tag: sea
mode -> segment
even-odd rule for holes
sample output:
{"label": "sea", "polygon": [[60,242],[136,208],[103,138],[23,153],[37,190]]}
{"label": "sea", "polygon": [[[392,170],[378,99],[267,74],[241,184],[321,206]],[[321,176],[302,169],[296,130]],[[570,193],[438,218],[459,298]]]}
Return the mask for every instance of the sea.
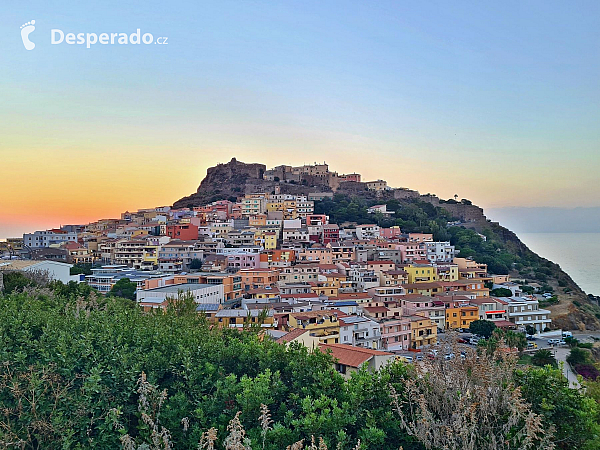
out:
{"label": "sea", "polygon": [[556,263],[587,293],[600,296],[600,233],[517,233],[518,237],[535,253]]}

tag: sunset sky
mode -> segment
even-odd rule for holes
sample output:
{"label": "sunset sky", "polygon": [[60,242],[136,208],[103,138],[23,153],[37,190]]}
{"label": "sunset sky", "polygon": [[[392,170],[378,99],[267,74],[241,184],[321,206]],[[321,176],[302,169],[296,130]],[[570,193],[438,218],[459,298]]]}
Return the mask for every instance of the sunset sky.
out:
{"label": "sunset sky", "polygon": [[[394,187],[408,187],[448,198],[456,194],[484,207],[527,206],[600,206],[600,26],[600,2],[470,2],[228,1],[60,2],[8,0],[0,17],[0,238],[67,223],[85,223],[102,217],[116,217],[124,210],[169,204],[194,191],[210,166],[232,159],[273,165],[327,162],[333,171],[362,173],[364,179],[384,178]],[[168,45],[50,45],[51,28],[76,33],[133,32],[168,37]],[[21,43],[20,26],[34,18],[37,27],[30,37],[37,47],[28,52]]]}

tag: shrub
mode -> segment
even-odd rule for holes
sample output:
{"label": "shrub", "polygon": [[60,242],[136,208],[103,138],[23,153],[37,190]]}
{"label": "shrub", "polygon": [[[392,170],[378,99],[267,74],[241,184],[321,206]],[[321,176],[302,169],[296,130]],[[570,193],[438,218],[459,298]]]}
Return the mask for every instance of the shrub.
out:
{"label": "shrub", "polygon": [[566,359],[568,363],[574,366],[582,364],[587,364],[589,361],[589,353],[585,350],[576,347],[572,348],[569,354]]}
{"label": "shrub", "polygon": [[548,365],[549,365],[555,368],[558,367],[558,363],[550,350],[544,349],[540,349],[533,355],[532,360],[532,364],[542,367]]}
{"label": "shrub", "polygon": [[577,364],[574,368],[576,372],[580,375],[585,379],[594,381],[600,376],[600,372],[594,365],[590,364]]}

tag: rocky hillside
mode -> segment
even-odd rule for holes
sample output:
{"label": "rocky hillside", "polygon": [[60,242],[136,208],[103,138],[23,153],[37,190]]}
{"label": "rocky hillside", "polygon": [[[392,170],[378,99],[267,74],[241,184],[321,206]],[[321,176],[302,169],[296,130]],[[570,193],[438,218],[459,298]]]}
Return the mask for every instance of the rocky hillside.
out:
{"label": "rocky hillside", "polygon": [[[553,313],[554,325],[565,329],[600,330],[600,309],[597,298],[587,296],[573,280],[558,265],[535,254],[511,231],[487,219],[482,209],[468,201],[443,200],[432,194],[421,195],[418,191],[402,189],[379,192],[367,191],[365,183],[343,182],[335,191],[334,199],[315,203],[316,212],[329,214],[334,223],[354,222],[363,223],[376,221],[383,226],[399,225],[404,231],[433,232],[437,239],[454,240],[457,248],[461,247],[460,229],[472,230],[487,237],[486,249],[472,249],[467,245],[461,253],[473,256],[476,261],[487,263],[489,267],[504,268],[513,278],[550,287],[558,298],[558,303],[546,305]],[[196,192],[175,202],[173,206],[177,208],[203,205],[217,200],[228,199],[233,201],[247,193],[258,192],[273,193],[277,185],[283,194],[306,194],[317,192],[333,192],[331,188],[315,177],[303,177],[300,183],[292,183],[263,180],[266,166],[262,164],[247,164],[232,158],[231,162],[210,168]],[[388,210],[397,211],[393,219],[367,215],[366,208],[378,203],[387,203]],[[447,222],[457,222],[451,229],[446,226]],[[350,215],[345,211],[353,211]]]}
{"label": "rocky hillside", "polygon": [[226,199],[243,195],[246,190],[246,183],[255,180],[261,180],[266,168],[264,164],[249,164],[237,161],[234,157],[230,162],[212,167],[208,169],[206,177],[203,179],[196,192],[175,202],[173,207],[180,208],[204,205],[213,201]]}

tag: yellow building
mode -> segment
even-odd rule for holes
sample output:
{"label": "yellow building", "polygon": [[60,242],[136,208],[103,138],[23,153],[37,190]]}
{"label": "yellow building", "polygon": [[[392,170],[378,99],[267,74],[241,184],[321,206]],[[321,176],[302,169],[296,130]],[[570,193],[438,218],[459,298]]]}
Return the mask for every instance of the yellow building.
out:
{"label": "yellow building", "polygon": [[308,348],[311,353],[313,351],[319,347],[319,338],[311,334],[309,330],[301,329],[293,329],[283,336],[279,338],[276,342],[280,344],[285,344],[286,346],[293,342],[296,342],[301,344]]}
{"label": "yellow building", "polygon": [[338,312],[331,310],[321,310],[317,311],[312,311],[296,313],[290,313],[288,324],[290,330],[299,328],[308,330],[310,334],[318,337],[320,343],[328,344],[339,343],[340,324],[337,316]]}
{"label": "yellow building", "polygon": [[263,311],[255,309],[251,310],[235,309],[221,309],[210,319],[213,324],[220,326],[218,327],[242,328],[252,326],[259,326],[262,328],[275,328],[273,310]]}
{"label": "yellow building", "polygon": [[403,284],[408,283],[408,273],[403,270],[388,270],[390,271],[385,271],[381,273],[380,282],[380,286],[395,286]]}
{"label": "yellow building", "polygon": [[299,217],[298,211],[296,203],[296,199],[271,199],[266,203],[266,208],[267,212],[273,212],[278,211],[283,213],[283,219],[286,220],[291,219],[295,219]]}
{"label": "yellow building", "polygon": [[425,346],[437,344],[437,324],[432,322],[430,318],[425,317],[418,315],[403,316],[410,320],[411,339],[410,344],[413,349],[419,349]]}
{"label": "yellow building", "polygon": [[268,233],[264,233],[264,249],[276,249],[277,247],[277,234],[273,232],[266,232]]}
{"label": "yellow building", "polygon": [[311,291],[319,295],[323,294],[328,297],[338,297],[339,287],[332,284],[328,282],[320,282],[315,285],[311,287]]}
{"label": "yellow building", "polygon": [[477,306],[466,305],[464,306],[459,306],[446,309],[446,329],[455,329],[460,328],[465,329],[469,328],[472,322],[479,319],[479,311]]}
{"label": "yellow building", "polygon": [[459,270],[458,265],[454,264],[438,264],[437,271],[438,281],[457,281],[459,278]]}
{"label": "yellow building", "polygon": [[438,281],[437,271],[435,267],[429,265],[421,264],[412,264],[403,268],[404,271],[407,272],[408,282],[410,284],[414,283],[418,283],[433,282]]}
{"label": "yellow building", "polygon": [[427,296],[432,296],[443,292],[443,287],[442,283],[436,282],[424,283],[426,282],[422,282],[418,283],[405,284],[401,286],[406,290],[406,294],[417,294]]}

